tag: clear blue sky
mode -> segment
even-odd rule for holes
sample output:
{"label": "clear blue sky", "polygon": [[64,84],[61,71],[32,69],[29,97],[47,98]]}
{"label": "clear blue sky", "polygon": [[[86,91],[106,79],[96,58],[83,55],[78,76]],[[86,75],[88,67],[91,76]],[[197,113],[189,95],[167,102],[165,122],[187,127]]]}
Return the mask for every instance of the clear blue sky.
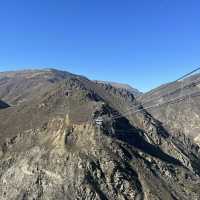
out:
{"label": "clear blue sky", "polygon": [[162,83],[170,81],[191,70],[200,64],[200,0],[80,0],[2,0],[0,3],[0,71],[21,69],[26,68],[32,68],[53,67],[84,75],[92,79],[109,80],[128,83],[141,90],[146,91]]}

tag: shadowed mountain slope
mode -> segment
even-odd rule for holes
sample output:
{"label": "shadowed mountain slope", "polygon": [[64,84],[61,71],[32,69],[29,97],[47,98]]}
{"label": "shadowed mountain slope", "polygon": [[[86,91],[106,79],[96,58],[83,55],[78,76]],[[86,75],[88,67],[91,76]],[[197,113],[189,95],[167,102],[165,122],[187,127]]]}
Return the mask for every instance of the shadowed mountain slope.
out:
{"label": "shadowed mountain slope", "polygon": [[3,101],[0,100],[0,109],[8,108],[10,106],[8,104]]}

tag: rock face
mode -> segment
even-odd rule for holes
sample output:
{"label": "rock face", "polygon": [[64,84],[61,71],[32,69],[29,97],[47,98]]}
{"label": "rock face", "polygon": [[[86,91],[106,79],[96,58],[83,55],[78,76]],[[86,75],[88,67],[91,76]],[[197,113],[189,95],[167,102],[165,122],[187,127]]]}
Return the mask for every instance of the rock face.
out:
{"label": "rock face", "polygon": [[[76,199],[123,200],[169,200],[173,199],[177,200],[200,199],[199,189],[200,183],[200,154],[198,146],[185,136],[183,140],[167,131],[158,120],[153,117],[145,110],[134,112],[142,108],[141,104],[137,101],[132,93],[126,90],[118,89],[110,85],[91,81],[83,77],[53,70],[44,71],[14,72],[6,73],[6,80],[1,73],[0,83],[6,85],[9,92],[5,93],[4,86],[0,87],[0,98],[14,105],[0,111],[0,199],[5,200],[15,199],[19,200],[30,199],[53,199],[66,199],[72,200]],[[100,116],[102,120],[102,125],[97,125],[96,120]],[[49,81],[49,77],[54,77],[55,82]],[[18,95],[15,99],[15,90],[18,90]],[[23,90],[19,89],[23,84]]]}

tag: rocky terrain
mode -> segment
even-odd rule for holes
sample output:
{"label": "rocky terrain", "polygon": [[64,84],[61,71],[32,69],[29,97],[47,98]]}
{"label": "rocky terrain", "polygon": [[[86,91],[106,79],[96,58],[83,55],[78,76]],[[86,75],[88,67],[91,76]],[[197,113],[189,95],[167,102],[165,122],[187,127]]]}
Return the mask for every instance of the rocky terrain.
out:
{"label": "rocky terrain", "polygon": [[[167,129],[176,134],[183,135],[183,134],[189,137],[193,140],[198,144],[200,144],[200,84],[200,73],[195,75],[191,76],[180,81],[167,84],[159,87],[145,94],[138,99],[140,101],[147,107],[158,104],[164,104],[155,108],[149,109],[148,110],[156,119],[160,120]],[[169,101],[173,103],[164,103]]]}
{"label": "rocky terrain", "polygon": [[113,86],[113,87],[119,89],[123,89],[121,90],[125,89],[130,92],[135,96],[139,96],[142,95],[142,91],[141,93],[138,89],[134,88],[131,86],[127,84],[120,83],[107,81],[94,81],[97,83],[107,84]]}
{"label": "rocky terrain", "polygon": [[[49,69],[47,70],[38,70],[0,73],[0,99],[8,105],[3,107],[0,111],[0,199],[5,200],[48,200],[63,199],[72,200],[76,199],[99,200],[186,200],[200,200],[200,151],[198,146],[186,135],[175,134],[143,108],[140,101],[133,93],[124,88],[116,88],[110,84],[91,81],[83,76],[79,76],[66,72]],[[96,123],[99,118],[101,123]]]}

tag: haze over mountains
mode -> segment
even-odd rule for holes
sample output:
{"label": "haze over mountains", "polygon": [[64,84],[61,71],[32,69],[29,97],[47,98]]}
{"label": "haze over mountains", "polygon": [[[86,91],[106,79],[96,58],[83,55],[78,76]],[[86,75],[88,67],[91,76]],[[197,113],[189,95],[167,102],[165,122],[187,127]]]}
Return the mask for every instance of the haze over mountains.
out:
{"label": "haze over mountains", "polygon": [[[0,188],[0,199],[33,199],[37,200],[44,199],[52,200],[59,199],[116,200],[169,200],[195,200],[200,199],[200,148],[194,141],[198,135],[196,129],[198,122],[198,100],[193,97],[193,104],[189,107],[187,103],[177,102],[169,107],[159,107],[156,111],[142,109],[147,101],[149,106],[154,104],[148,101],[153,97],[159,102],[179,95],[181,91],[177,91],[181,83],[170,84],[171,88],[177,92],[161,98],[166,93],[162,87],[140,96],[127,86],[99,81],[92,81],[85,77],[57,70],[49,69],[47,70],[30,70],[0,73]],[[198,85],[194,87],[188,87],[183,91],[198,92]],[[101,123],[96,123],[99,118]],[[192,80],[197,78],[191,76]],[[189,120],[194,121],[192,125]]]}

